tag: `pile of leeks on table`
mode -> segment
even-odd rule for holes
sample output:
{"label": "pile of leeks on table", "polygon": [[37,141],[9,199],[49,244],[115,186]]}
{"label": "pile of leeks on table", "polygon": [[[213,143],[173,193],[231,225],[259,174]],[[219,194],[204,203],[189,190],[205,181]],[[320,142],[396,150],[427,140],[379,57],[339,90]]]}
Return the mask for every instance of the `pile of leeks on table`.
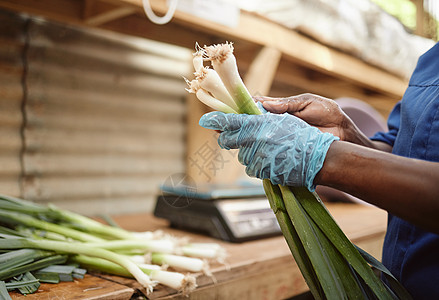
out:
{"label": "pile of leeks on table", "polygon": [[[225,250],[216,243],[190,243],[187,238],[178,238],[159,232],[133,232],[101,223],[93,219],[50,205],[44,205],[0,194],[0,299],[11,299],[8,291],[17,290],[24,294],[33,293],[37,291],[41,283],[56,283],[60,281],[72,281],[77,278],[82,278],[87,270],[95,270],[106,273],[134,278],[140,283],[145,294],[150,294],[158,283],[167,286],[187,295],[196,288],[196,274],[209,274],[209,260],[223,261],[225,257]],[[168,266],[172,270],[165,270]]]}
{"label": "pile of leeks on table", "polygon": [[[263,183],[267,197],[280,225],[282,232],[307,284],[315,299],[412,299],[408,293],[385,267],[377,260],[361,249],[352,244],[333,219],[316,193],[312,193],[306,187],[294,187],[274,185],[266,178]],[[226,113],[261,114],[244,84],[239,74],[231,43],[200,47],[197,43],[193,60],[195,80],[186,80],[189,86],[187,91],[195,94],[200,101],[214,109]],[[381,273],[386,280],[382,281],[374,272]],[[212,69],[203,65],[207,61],[211,63]]]}

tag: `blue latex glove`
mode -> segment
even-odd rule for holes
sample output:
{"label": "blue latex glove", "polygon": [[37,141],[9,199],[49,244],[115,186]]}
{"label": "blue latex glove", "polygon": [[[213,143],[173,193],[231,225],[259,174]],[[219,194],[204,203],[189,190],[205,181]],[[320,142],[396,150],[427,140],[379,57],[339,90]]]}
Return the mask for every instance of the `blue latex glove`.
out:
{"label": "blue latex glove", "polygon": [[262,115],[230,114],[219,112],[212,112],[202,116],[199,123],[202,127],[222,131],[218,139],[219,146],[226,149],[239,149],[238,160],[245,166],[247,175],[263,179],[270,179],[273,184],[296,186],[305,186],[311,191],[315,191],[314,178],[322,167],[327,152],[332,142],[339,139],[331,134],[322,132],[318,129],[309,125],[301,119],[289,114],[278,114],[266,113]]}

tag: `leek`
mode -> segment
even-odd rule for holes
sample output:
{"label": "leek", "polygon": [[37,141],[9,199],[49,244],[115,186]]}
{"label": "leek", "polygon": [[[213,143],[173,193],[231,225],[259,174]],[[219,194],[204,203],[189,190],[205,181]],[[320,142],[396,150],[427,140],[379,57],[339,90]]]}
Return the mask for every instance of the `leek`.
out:
{"label": "leek", "polygon": [[28,248],[48,250],[64,253],[81,254],[108,260],[115,263],[128,270],[139,283],[146,289],[147,293],[153,292],[152,291],[154,284],[146,274],[141,271],[137,265],[125,256],[104,249],[83,245],[83,243],[71,243],[58,241],[40,240],[36,240],[25,238],[4,238],[0,240],[0,249],[17,249]]}
{"label": "leek", "polygon": [[27,294],[31,294],[37,291],[40,286],[40,285],[39,281],[29,272],[25,272],[19,279],[15,280],[11,280],[11,283],[17,285],[17,287],[16,287],[20,292],[21,293],[25,295]]}
{"label": "leek", "polygon": [[[205,271],[208,266],[206,262],[196,257],[222,260],[225,255],[224,249],[217,244],[210,243],[200,244],[188,244],[187,238],[176,238],[160,231],[131,232],[118,227],[105,225],[84,216],[60,209],[52,205],[46,206],[17,198],[0,195],[0,222],[11,228],[0,227],[0,252],[5,252],[0,255],[0,280],[10,278],[30,271],[43,282],[57,283],[61,280],[71,280],[84,277],[85,270],[70,266],[59,267],[55,265],[64,263],[68,259],[75,260],[72,256],[78,258],[86,257],[87,261],[78,259],[76,261],[113,274],[121,274],[136,279],[150,293],[157,282],[181,291],[185,294],[193,290],[196,286],[196,281],[194,276],[173,272],[164,271],[165,264],[194,272]],[[160,262],[163,266],[146,264],[145,257],[149,257],[149,263],[153,255],[155,263]],[[194,257],[179,256],[174,254],[181,254]],[[99,262],[93,265],[92,261]]]}
{"label": "leek", "polygon": [[50,223],[33,217],[23,213],[12,212],[10,211],[0,210],[0,221],[7,224],[13,225],[18,224],[22,224],[31,227],[33,227],[61,234],[67,237],[71,237],[73,239],[81,241],[90,241],[88,242],[102,241],[102,239],[92,235],[73,229],[55,224]]}
{"label": "leek", "polygon": [[12,299],[9,294],[7,288],[7,287],[4,281],[0,281],[0,299],[5,300],[12,300]]}
{"label": "leek", "polygon": [[[145,273],[149,275],[151,279],[159,283],[180,291],[184,294],[186,294],[192,291],[196,288],[195,278],[190,275],[186,275],[176,272],[170,272],[161,270],[160,267],[156,268],[154,266],[150,266],[139,264],[139,268]],[[107,273],[127,277],[133,277],[126,269],[122,268],[118,265],[106,260],[93,258],[82,255],[75,255],[71,260],[80,264],[88,268],[103,271]]]}
{"label": "leek", "polygon": [[[96,237],[96,234],[115,239],[125,239],[136,238],[130,232],[116,227],[108,226],[89,218],[69,211],[60,209],[53,205],[47,206],[39,205],[29,201],[4,195],[0,195],[0,211],[5,210],[17,213],[25,213],[29,215],[33,215],[44,216],[45,219],[53,223],[58,223],[62,222],[63,224],[68,225],[80,231],[86,229],[87,232],[95,234],[93,241],[103,240]],[[44,230],[48,230],[54,232],[58,232],[55,230],[50,230],[44,226],[48,225],[44,223],[41,227],[33,226]],[[64,230],[60,229],[61,230],[60,234],[68,236]],[[66,229],[70,229],[66,226],[62,226]],[[79,237],[78,240],[82,240]],[[13,220],[17,222],[18,220]]]}
{"label": "leek", "polygon": [[151,256],[151,262],[155,264],[164,265],[168,265],[172,267],[189,271],[195,272],[199,272],[207,269],[208,267],[205,261],[197,258],[193,258],[169,254],[157,253],[153,253]]}
{"label": "leek", "polygon": [[[412,299],[405,290],[382,264],[363,251],[358,249],[350,242],[332,218],[317,194],[309,192],[306,188],[300,187],[274,186],[269,180],[265,178],[263,185],[272,210],[275,214],[288,245],[309,288],[315,299],[395,299]],[[197,57],[201,56],[211,62],[213,69],[210,73],[217,72],[219,78],[217,86],[224,85],[237,106],[237,112],[249,114],[261,114],[244,84],[239,74],[231,43],[217,45],[205,46],[202,50],[198,48],[194,59],[195,75],[199,77],[204,67]],[[391,279],[392,290],[388,287],[376,276],[368,263],[371,263],[373,267],[383,272],[386,277]],[[222,111],[228,113],[231,106],[220,98],[216,99],[223,102],[228,108]],[[209,92],[212,97],[220,93],[209,87]],[[204,89],[197,81],[197,88]],[[217,77],[210,75],[211,78]]]}

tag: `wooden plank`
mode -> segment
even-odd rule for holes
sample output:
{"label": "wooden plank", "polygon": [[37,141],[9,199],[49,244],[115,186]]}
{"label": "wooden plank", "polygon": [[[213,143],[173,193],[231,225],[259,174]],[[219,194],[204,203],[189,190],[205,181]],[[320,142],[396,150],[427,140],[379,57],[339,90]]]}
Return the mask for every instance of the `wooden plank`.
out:
{"label": "wooden plank", "polygon": [[[31,200],[40,201],[56,201],[80,199],[100,198],[104,199],[109,198],[120,198],[134,196],[151,195],[157,192],[159,185],[164,182],[166,175],[162,173],[160,175],[152,173],[144,176],[129,175],[109,176],[62,176],[54,177],[50,176],[44,177],[28,175],[23,185],[25,192],[24,197]],[[132,211],[138,211],[133,206]],[[84,206],[84,210],[88,209]]]}
{"label": "wooden plank", "polygon": [[105,3],[95,0],[85,0],[84,5],[83,19],[86,25],[97,26],[108,22],[134,13],[136,11],[130,7],[123,7]]}
{"label": "wooden plank", "polygon": [[3,152],[11,153],[12,152],[19,152],[20,150],[22,145],[20,129],[18,126],[16,127],[11,126],[3,125],[3,127],[0,127],[0,140],[1,142],[0,153]]}
{"label": "wooden plank", "polygon": [[273,81],[276,74],[277,69],[281,59],[282,53],[277,49],[273,48],[269,46],[264,46],[260,51],[250,65],[245,75],[244,80],[246,86],[252,95],[258,94],[259,95],[267,95],[269,92]]}
{"label": "wooden plank", "polygon": [[20,176],[16,175],[8,174],[10,175],[6,177],[8,178],[1,178],[0,176],[0,193],[3,194],[12,196],[19,197],[21,196],[20,183]]}
{"label": "wooden plank", "polygon": [[1,153],[0,158],[0,176],[8,177],[12,176],[15,179],[21,172],[21,166],[20,162],[19,151],[15,151],[17,152],[7,153]]}
{"label": "wooden plank", "polygon": [[61,282],[57,284],[49,284],[43,283],[35,294],[23,295],[16,292],[10,292],[12,299],[22,300],[23,299],[29,300],[36,299],[75,299],[90,300],[94,299],[107,300],[123,300],[130,299],[134,292],[132,288],[102,279],[98,277],[86,274],[84,279],[76,280],[73,282]]}
{"label": "wooden plank", "polygon": [[416,6],[416,21],[415,34],[422,36],[426,36],[425,27],[425,18],[424,1],[422,0],[411,0]]}
{"label": "wooden plank", "polygon": [[41,15],[54,20],[61,22],[65,22],[80,23],[82,16],[82,1],[62,0],[22,0],[18,1],[14,0],[0,0],[0,7],[19,12],[24,12],[32,14]]}
{"label": "wooden plank", "polygon": [[[88,198],[84,197],[73,199],[68,199],[64,200],[60,199],[56,199],[56,206],[75,212],[89,216],[95,216],[104,214],[111,215],[116,211],[121,214],[131,214],[133,210],[140,211],[153,211],[156,202],[157,190],[153,190],[149,193],[135,195],[111,196],[106,195],[93,198],[93,197]],[[147,185],[149,184],[156,185],[161,182],[155,179],[145,179],[143,184]],[[46,204],[54,203],[55,201],[46,198],[38,202]]]}
{"label": "wooden plank", "polygon": [[[362,88],[349,82],[339,80],[331,76],[323,74],[319,74],[311,70],[307,70],[290,62],[282,62],[279,66],[276,76],[277,83],[282,83],[288,86],[294,86],[302,88],[308,92],[318,94],[333,99],[343,97],[349,97],[364,101],[369,103],[376,109],[381,112],[383,116],[387,116],[393,107],[401,98],[394,96],[390,96],[376,92],[372,90]],[[290,95],[282,95],[286,97]]]}
{"label": "wooden plank", "polygon": [[101,155],[103,153],[79,155],[77,153],[67,154],[54,153],[56,154],[39,153],[35,154],[30,154],[26,156],[26,170],[27,174],[39,174],[43,173],[46,176],[62,175],[105,176],[151,176],[164,175],[167,171],[171,172],[176,169],[176,166],[182,165],[181,159],[183,155],[168,155],[160,156],[160,154],[155,154],[156,160],[152,161],[148,160],[148,155],[137,157],[131,154]]}

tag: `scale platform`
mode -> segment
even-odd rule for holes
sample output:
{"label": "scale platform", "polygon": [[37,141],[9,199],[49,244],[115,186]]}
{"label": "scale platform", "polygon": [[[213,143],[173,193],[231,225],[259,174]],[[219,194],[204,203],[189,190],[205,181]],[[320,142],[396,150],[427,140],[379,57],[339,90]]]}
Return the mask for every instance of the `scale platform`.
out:
{"label": "scale platform", "polygon": [[169,220],[172,227],[206,234],[219,239],[231,242],[240,242],[268,237],[281,234],[280,227],[265,195],[262,185],[225,186],[209,185],[198,187],[179,185],[178,187],[172,186],[161,186],[161,194],[157,199],[154,215]]}

